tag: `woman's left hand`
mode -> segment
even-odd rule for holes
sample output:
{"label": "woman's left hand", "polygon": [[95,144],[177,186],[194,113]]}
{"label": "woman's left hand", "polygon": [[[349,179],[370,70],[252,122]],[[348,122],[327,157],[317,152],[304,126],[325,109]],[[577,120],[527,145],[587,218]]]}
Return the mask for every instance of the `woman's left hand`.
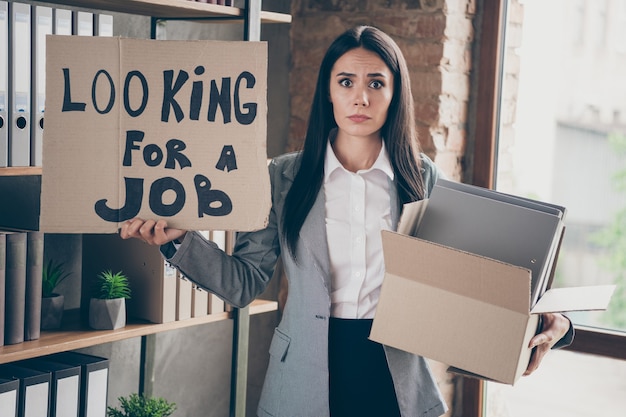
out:
{"label": "woman's left hand", "polygon": [[543,324],[541,332],[533,337],[530,341],[529,348],[534,349],[531,359],[524,375],[529,375],[535,371],[545,356],[559,340],[565,336],[568,331],[570,326],[570,321],[564,315],[556,313],[544,313],[541,318]]}

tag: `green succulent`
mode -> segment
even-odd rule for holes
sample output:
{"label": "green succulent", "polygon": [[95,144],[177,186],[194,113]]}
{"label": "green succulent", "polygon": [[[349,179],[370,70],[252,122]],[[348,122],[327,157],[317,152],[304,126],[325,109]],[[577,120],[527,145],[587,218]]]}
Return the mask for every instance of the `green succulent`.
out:
{"label": "green succulent", "polygon": [[147,398],[141,395],[134,393],[126,397],[119,397],[118,400],[121,405],[121,410],[113,407],[107,407],[107,417],[166,417],[171,415],[176,409],[176,404],[171,403],[164,399],[159,397],[151,397]]}
{"label": "green succulent", "polygon": [[103,299],[130,298],[131,292],[128,279],[121,271],[114,273],[110,270],[105,270],[98,275],[99,283],[99,291],[98,298]]}
{"label": "green succulent", "polygon": [[47,263],[43,265],[42,276],[42,297],[52,297],[56,288],[62,281],[68,277],[71,273],[65,271],[64,264],[59,262],[55,262],[53,259],[49,259]]}

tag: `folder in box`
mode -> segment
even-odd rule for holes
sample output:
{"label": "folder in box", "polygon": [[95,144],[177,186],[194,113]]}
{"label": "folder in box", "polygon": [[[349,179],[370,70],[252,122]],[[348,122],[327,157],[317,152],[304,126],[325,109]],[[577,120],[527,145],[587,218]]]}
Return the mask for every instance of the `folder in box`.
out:
{"label": "folder in box", "polygon": [[31,149],[30,156],[32,166],[42,166],[42,151],[44,120],[45,96],[45,84],[46,74],[45,70],[46,60],[46,36],[53,32],[52,8],[41,6],[33,6],[32,34],[32,57],[31,64],[33,69],[32,92],[32,107],[33,123],[31,123]]}
{"label": "folder in box", "polygon": [[50,412],[49,417],[79,417],[80,379],[81,367],[77,365],[66,364],[50,360],[46,357],[30,359],[17,363],[21,366],[39,371],[51,373],[50,402]]}
{"label": "folder in box", "polygon": [[531,305],[535,304],[545,287],[544,283],[549,277],[563,231],[563,214],[554,210],[554,206],[549,209],[543,204],[544,209],[530,208],[531,202],[527,200],[516,200],[492,191],[489,195],[467,188],[461,191],[452,187],[442,179],[436,183],[428,200],[423,202],[423,213],[415,234],[418,238],[529,269],[532,273]]}
{"label": "folder in box", "polygon": [[8,144],[9,150],[9,166],[30,166],[30,125],[31,121],[30,108],[31,66],[31,6],[27,4],[10,2],[9,7],[9,92],[9,109],[10,119]]}
{"label": "folder in box", "polygon": [[108,383],[109,360],[101,357],[69,351],[48,356],[49,360],[75,366],[80,366],[81,370],[80,379],[80,417],[104,417],[106,414],[107,403]]}
{"label": "folder in box", "polygon": [[0,90],[0,167],[6,167],[8,164],[8,128],[9,124],[8,113],[8,28],[8,1],[0,1]]}
{"label": "folder in box", "polygon": [[2,410],[3,416],[10,417],[17,417],[18,404],[18,400],[19,380],[15,378],[6,379],[4,378],[0,378],[0,410]]}
{"label": "folder in box", "polygon": [[18,401],[18,417],[31,417],[48,416],[49,401],[51,378],[51,373],[39,371],[12,364],[4,364],[0,366],[0,378],[15,378],[19,379]]}

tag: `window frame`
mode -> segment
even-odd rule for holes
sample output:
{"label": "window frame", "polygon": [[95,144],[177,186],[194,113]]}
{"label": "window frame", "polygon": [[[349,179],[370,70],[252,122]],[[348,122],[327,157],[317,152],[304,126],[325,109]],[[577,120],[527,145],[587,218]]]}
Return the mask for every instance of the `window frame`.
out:
{"label": "window frame", "polygon": [[[502,87],[502,70],[503,66],[506,23],[506,11],[508,0],[483,0],[477,40],[478,44],[475,80],[476,84],[475,95],[475,120],[473,136],[474,142],[472,159],[473,165],[469,173],[473,184],[490,189],[494,187],[497,168],[497,154],[499,129],[500,95]],[[626,360],[626,332],[621,332],[575,325],[576,336],[572,345],[566,348],[572,351],[617,359]],[[464,378],[462,386],[462,415],[466,417],[483,417],[486,392],[484,382],[478,379]]]}

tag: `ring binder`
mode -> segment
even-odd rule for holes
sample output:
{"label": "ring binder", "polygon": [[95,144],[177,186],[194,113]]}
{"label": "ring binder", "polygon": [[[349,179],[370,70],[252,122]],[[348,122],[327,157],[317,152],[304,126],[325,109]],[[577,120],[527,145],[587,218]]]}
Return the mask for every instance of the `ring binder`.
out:
{"label": "ring binder", "polygon": [[9,109],[10,119],[8,147],[9,151],[9,166],[30,166],[30,113],[31,59],[31,36],[30,21],[31,6],[28,4],[9,2],[9,57],[10,65],[9,80],[10,100]]}
{"label": "ring binder", "polygon": [[46,58],[46,36],[52,33],[53,22],[52,21],[52,8],[41,6],[34,6],[34,11],[32,21],[32,55],[31,64],[33,68],[33,74],[31,82],[32,100],[32,108],[31,112],[34,121],[31,125],[31,144],[30,161],[33,166],[42,166],[42,148],[44,121],[45,95],[45,86],[46,74],[45,70]]}
{"label": "ring binder", "polygon": [[9,124],[8,113],[8,28],[8,1],[0,1],[0,55],[2,62],[0,65],[0,167],[6,167],[8,164],[8,128]]}

